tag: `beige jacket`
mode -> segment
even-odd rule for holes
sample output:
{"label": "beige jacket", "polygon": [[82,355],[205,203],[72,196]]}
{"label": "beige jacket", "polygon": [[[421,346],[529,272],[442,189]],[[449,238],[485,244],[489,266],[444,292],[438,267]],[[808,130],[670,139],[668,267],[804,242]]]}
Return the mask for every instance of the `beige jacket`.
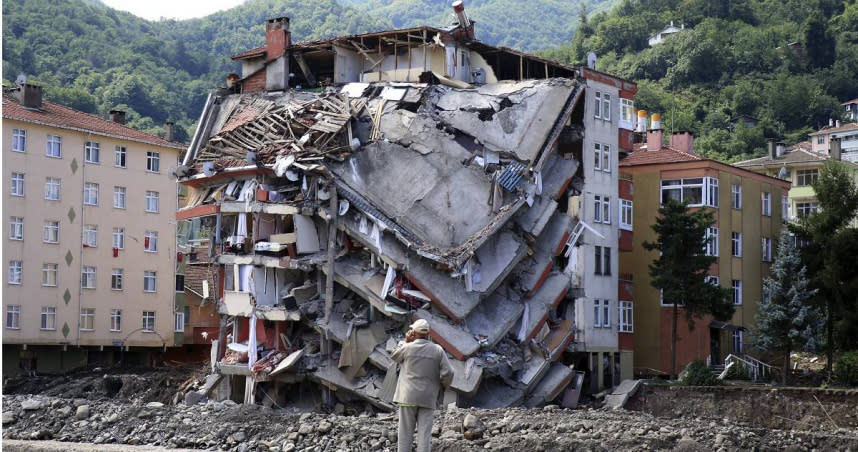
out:
{"label": "beige jacket", "polygon": [[401,364],[397,385],[393,400],[396,403],[410,404],[421,407],[434,409],[442,385],[446,388],[452,383],[453,377],[452,368],[445,353],[441,347],[424,339],[417,339],[410,343],[406,343],[394,351],[391,357],[394,361]]}

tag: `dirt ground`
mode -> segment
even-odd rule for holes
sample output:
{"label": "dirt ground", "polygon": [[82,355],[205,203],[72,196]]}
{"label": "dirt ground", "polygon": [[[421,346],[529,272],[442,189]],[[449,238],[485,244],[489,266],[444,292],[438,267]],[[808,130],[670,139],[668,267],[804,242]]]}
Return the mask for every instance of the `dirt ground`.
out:
{"label": "dirt ground", "polygon": [[[194,373],[173,369],[136,374],[92,372],[57,378],[40,377],[30,381],[8,381],[3,394],[3,445],[5,449],[20,451],[47,450],[134,450],[193,449],[247,451],[329,451],[395,450],[397,414],[364,412],[354,416],[303,412],[293,409],[274,410],[256,405],[238,405],[232,402],[204,401],[196,405],[172,404],[176,390],[194,380]],[[433,451],[502,450],[506,451],[603,450],[672,450],[695,451],[727,450],[858,450],[858,428],[845,428],[821,430],[809,425],[793,429],[766,429],[733,419],[708,417],[661,418],[637,411],[596,409],[590,408],[572,410],[550,406],[540,409],[515,408],[494,410],[452,409],[436,412],[433,440]]]}

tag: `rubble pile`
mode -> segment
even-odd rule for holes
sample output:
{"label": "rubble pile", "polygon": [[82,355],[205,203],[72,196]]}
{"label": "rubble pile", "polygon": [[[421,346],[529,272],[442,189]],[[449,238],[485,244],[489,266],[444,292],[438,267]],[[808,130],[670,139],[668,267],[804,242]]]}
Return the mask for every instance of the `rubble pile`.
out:
{"label": "rubble pile", "polygon": [[231,398],[244,386],[244,402],[288,405],[314,395],[303,384],[308,381],[335,392],[338,402],[369,404],[380,411],[391,411],[397,371],[389,355],[404,335],[404,327],[420,317],[431,323],[432,337],[452,358],[456,377],[444,400],[465,407],[537,406],[558,397],[577,378],[574,369],[558,361],[574,338],[574,299],[582,295],[580,279],[583,259],[576,248],[584,226],[568,208],[568,197],[580,194],[581,124],[571,119],[583,110],[580,82],[569,79],[547,79],[485,85],[466,89],[420,83],[352,83],[318,92],[297,91],[239,94],[223,91],[209,104],[186,159],[176,174],[189,189],[188,202],[178,213],[179,219],[195,218],[208,225],[210,262],[221,266],[219,311],[224,317],[214,370],[226,378],[199,395],[220,400]]}
{"label": "rubble pile", "polygon": [[[52,440],[95,444],[146,445],[172,448],[247,451],[335,450],[339,451],[368,450],[378,451],[396,450],[396,418],[394,414],[348,416],[335,414],[299,413],[288,410],[273,410],[261,406],[211,401],[197,406],[165,405],[155,402],[133,405],[107,401],[93,402],[88,400],[37,396],[5,395],[3,399],[3,440],[8,444],[9,440]],[[688,451],[721,450],[855,450],[858,446],[858,432],[854,429],[819,430],[807,425],[808,430],[774,430],[758,428],[726,419],[682,418],[669,419],[652,417],[638,412],[603,410],[571,410],[549,405],[541,409],[452,409],[437,413],[433,434],[433,451],[505,450],[683,450]]]}

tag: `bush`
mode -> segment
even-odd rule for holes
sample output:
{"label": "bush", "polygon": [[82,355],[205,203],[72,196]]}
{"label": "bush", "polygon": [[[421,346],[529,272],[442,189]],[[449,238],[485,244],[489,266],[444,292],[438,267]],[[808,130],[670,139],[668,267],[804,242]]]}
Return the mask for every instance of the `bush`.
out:
{"label": "bush", "polygon": [[680,378],[680,383],[689,386],[716,386],[723,383],[715,377],[709,367],[701,360],[695,360],[688,365]]}
{"label": "bush", "polygon": [[850,351],[842,354],[834,363],[834,373],[836,381],[840,384],[847,386],[858,386],[858,351]]}
{"label": "bush", "polygon": [[750,374],[746,365],[742,363],[737,362],[732,366],[728,369],[725,379],[730,380],[750,380]]}

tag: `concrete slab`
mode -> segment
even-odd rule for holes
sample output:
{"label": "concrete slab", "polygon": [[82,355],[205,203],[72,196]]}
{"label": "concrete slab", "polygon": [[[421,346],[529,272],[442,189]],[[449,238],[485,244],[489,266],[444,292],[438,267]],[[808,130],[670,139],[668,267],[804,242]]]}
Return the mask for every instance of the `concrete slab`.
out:
{"label": "concrete slab", "polygon": [[552,215],[558,209],[558,203],[547,197],[538,197],[530,208],[521,210],[514,220],[523,230],[535,236],[540,234]]}
{"label": "concrete slab", "polygon": [[338,369],[336,362],[322,363],[313,373],[309,375],[310,379],[322,384],[335,391],[343,390],[358,397],[368,402],[377,408],[389,412],[395,409],[394,405],[376,397],[378,391],[367,392],[365,383],[361,388],[363,381],[353,383],[347,378],[345,374]]}
{"label": "concrete slab", "polygon": [[537,292],[549,275],[554,267],[553,256],[545,250],[534,250],[533,255],[526,258],[517,266],[515,272],[519,277],[520,288],[527,298],[531,297]]}
{"label": "concrete slab", "polygon": [[[475,308],[465,320],[465,324],[471,333],[484,341],[483,349],[492,347],[505,337],[521,316],[524,306],[511,290],[501,287]],[[511,299],[501,295],[508,293],[515,297]]]}
{"label": "concrete slab", "polygon": [[556,200],[565,196],[573,178],[580,164],[578,161],[570,158],[568,159],[558,155],[554,151],[545,164],[542,171],[543,188],[541,196]]}
{"label": "concrete slab", "polygon": [[472,397],[460,397],[460,406],[465,407],[474,407],[488,409],[503,408],[520,405],[525,397],[524,389],[511,387],[498,379],[489,379],[483,381],[478,390]]}
{"label": "concrete slab", "polygon": [[560,363],[554,363],[546,374],[530,394],[525,402],[525,406],[532,408],[554,400],[570,383],[575,372],[567,366]]}
{"label": "concrete slab", "polygon": [[531,359],[525,362],[524,368],[519,371],[518,381],[525,387],[528,393],[535,389],[535,383],[539,382],[544,376],[551,366],[551,362],[538,354],[534,354]]}
{"label": "concrete slab", "polygon": [[620,385],[614,388],[612,392],[605,397],[605,406],[612,409],[618,409],[624,407],[630,397],[634,395],[642,384],[643,380],[623,380]]}
{"label": "concrete slab", "polygon": [[562,321],[556,326],[552,327],[548,335],[543,342],[549,352],[549,360],[554,361],[558,359],[574,338],[574,329],[572,319]]}
{"label": "concrete slab", "polygon": [[451,278],[449,274],[438,271],[432,266],[430,261],[423,259],[416,258],[410,260],[405,274],[406,278],[431,299],[434,305],[455,320],[462,320],[480,303],[480,292],[467,292],[462,281]]}
{"label": "concrete slab", "polygon": [[428,321],[430,325],[430,337],[443,348],[457,359],[463,361],[478,351],[480,347],[477,341],[473,339],[472,335],[438,317],[434,316],[429,312],[424,310],[416,310],[413,315],[412,322],[420,319],[424,319]]}
{"label": "concrete slab", "polygon": [[[336,261],[334,267],[335,281],[351,290],[366,300],[371,304],[380,312],[389,317],[397,318],[401,317],[394,313],[385,309],[388,303],[367,287],[367,282],[379,273],[377,269],[364,270],[362,261],[353,256],[345,256]],[[323,273],[327,274],[328,270],[327,266],[321,266]]]}
{"label": "concrete slab", "polygon": [[512,270],[525,256],[528,248],[520,236],[510,231],[506,230],[493,235],[476,250],[476,262],[479,262],[479,282],[473,282],[473,289],[478,292],[485,293],[491,293],[496,289],[503,279],[507,277]]}
{"label": "concrete slab", "polygon": [[532,297],[525,300],[524,302],[527,306],[522,317],[516,324],[513,330],[516,334],[520,334],[523,330],[522,342],[528,342],[537,334],[539,330],[548,318],[548,312],[558,305],[568,291],[571,277],[561,273],[552,273],[547,279],[538,292]]}
{"label": "concrete slab", "polygon": [[483,373],[483,369],[473,358],[466,361],[462,361],[455,359],[451,359],[450,363],[454,373],[454,379],[450,387],[465,396],[470,397],[474,395],[479,387],[482,380]]}

